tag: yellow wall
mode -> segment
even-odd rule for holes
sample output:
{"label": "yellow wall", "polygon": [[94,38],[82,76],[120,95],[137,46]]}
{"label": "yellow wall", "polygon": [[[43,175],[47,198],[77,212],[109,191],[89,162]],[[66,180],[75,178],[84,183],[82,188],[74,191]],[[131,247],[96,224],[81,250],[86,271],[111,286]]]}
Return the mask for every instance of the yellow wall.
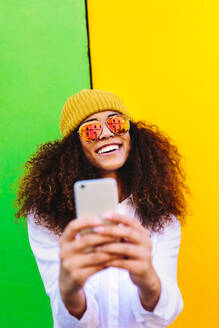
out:
{"label": "yellow wall", "polygon": [[179,328],[192,327],[217,327],[219,304],[218,298],[219,284],[218,254],[219,232],[218,197],[219,137],[219,7],[218,0],[187,0],[181,1],[169,0],[147,1],[143,0],[127,1],[112,0],[108,1],[98,0],[88,0],[88,13],[90,34],[93,87],[111,90],[119,95],[138,118],[143,118],[158,125],[164,130],[175,140],[180,150],[185,156],[185,164],[189,177],[189,183],[192,193],[192,197],[190,201],[192,216],[187,217],[187,224],[183,229],[183,235],[179,260],[179,283],[184,299],[184,310],[171,327]]}

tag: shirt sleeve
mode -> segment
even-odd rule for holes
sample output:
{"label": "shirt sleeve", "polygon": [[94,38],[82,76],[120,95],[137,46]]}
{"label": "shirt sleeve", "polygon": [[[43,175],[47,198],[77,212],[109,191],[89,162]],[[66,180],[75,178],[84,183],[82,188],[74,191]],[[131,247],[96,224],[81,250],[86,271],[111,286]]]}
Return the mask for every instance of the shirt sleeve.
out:
{"label": "shirt sleeve", "polygon": [[159,300],[153,312],[146,311],[141,304],[137,288],[136,288],[132,302],[132,308],[137,322],[141,323],[143,327],[154,328],[162,328],[171,324],[182,310],[183,306],[183,302],[180,291],[177,284],[177,260],[181,237],[181,227],[179,221],[174,217],[174,222],[165,227],[162,232],[158,233],[156,237],[155,248],[153,251],[153,264],[161,282],[161,292]]}
{"label": "shirt sleeve", "polygon": [[80,320],[70,314],[66,308],[61,298],[58,280],[60,263],[59,258],[59,238],[47,229],[41,226],[36,225],[32,215],[28,215],[28,233],[30,245],[36,260],[41,277],[47,294],[50,298],[54,324],[54,328],[83,328],[87,327],[96,328],[99,323],[99,314],[98,305],[95,298],[95,294],[96,286],[90,282],[86,282],[84,290],[86,296],[87,308],[85,312]]}

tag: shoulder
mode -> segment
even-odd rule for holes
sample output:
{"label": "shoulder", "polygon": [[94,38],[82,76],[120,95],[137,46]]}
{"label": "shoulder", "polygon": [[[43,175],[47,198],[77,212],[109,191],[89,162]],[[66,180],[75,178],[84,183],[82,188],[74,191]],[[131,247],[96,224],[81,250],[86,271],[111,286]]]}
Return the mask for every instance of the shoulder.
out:
{"label": "shoulder", "polygon": [[170,234],[178,232],[179,233],[181,233],[181,224],[177,217],[173,215],[171,215],[171,221],[166,223],[160,231],[157,232],[153,232],[161,236],[166,234]]}
{"label": "shoulder", "polygon": [[59,239],[59,236],[54,233],[47,228],[41,225],[38,225],[35,221],[34,214],[32,213],[27,216],[28,234],[30,239],[37,240],[42,242],[44,241],[48,243],[49,242],[57,243]]}
{"label": "shoulder", "polygon": [[179,249],[181,241],[181,225],[178,219],[174,216],[172,216],[172,222],[168,222],[163,228],[161,231],[151,233],[151,238],[154,246],[156,250],[157,251],[161,254],[168,254],[174,257],[178,254]]}
{"label": "shoulder", "polygon": [[180,222],[176,216],[172,215],[171,214],[172,221],[166,223],[161,230],[157,231],[151,231],[151,236],[154,237],[159,240],[165,239],[169,239],[180,238],[181,236],[181,226]]}

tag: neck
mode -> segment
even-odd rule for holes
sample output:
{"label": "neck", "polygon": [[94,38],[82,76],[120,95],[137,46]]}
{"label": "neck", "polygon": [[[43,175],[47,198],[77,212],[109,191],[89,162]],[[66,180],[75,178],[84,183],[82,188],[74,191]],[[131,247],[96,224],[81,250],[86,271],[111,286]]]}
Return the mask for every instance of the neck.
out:
{"label": "neck", "polygon": [[104,172],[101,174],[101,178],[112,178],[116,180],[117,184],[118,192],[119,202],[123,201],[124,199],[128,197],[128,194],[126,186],[123,186],[122,181],[117,172],[113,171],[114,172]]}

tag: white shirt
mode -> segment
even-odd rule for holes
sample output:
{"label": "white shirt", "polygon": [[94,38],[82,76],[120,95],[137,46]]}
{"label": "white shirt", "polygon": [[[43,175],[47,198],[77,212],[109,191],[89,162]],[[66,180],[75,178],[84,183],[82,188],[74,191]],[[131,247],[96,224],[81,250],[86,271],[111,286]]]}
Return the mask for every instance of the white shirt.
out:
{"label": "white shirt", "polygon": [[[80,320],[70,314],[67,310],[60,295],[58,279],[60,262],[59,257],[59,245],[58,241],[59,237],[47,229],[34,223],[33,217],[29,214],[28,219],[28,227],[29,239],[32,250],[36,259],[40,274],[44,284],[46,292],[50,299],[54,323],[54,328],[138,328],[142,327],[149,328],[162,328],[171,324],[181,311],[183,307],[183,303],[180,291],[177,285],[177,259],[181,236],[181,229],[179,221],[175,218],[173,223],[169,224],[160,232],[151,232],[152,248],[152,257],[153,265],[161,281],[161,294],[158,303],[153,312],[146,311],[142,306],[139,297],[137,287],[132,283],[127,270],[111,267],[95,274],[88,279],[84,287],[87,303],[87,309]],[[136,214],[134,210],[129,204],[127,199],[118,205],[118,212],[122,213],[126,213],[132,216]]]}

